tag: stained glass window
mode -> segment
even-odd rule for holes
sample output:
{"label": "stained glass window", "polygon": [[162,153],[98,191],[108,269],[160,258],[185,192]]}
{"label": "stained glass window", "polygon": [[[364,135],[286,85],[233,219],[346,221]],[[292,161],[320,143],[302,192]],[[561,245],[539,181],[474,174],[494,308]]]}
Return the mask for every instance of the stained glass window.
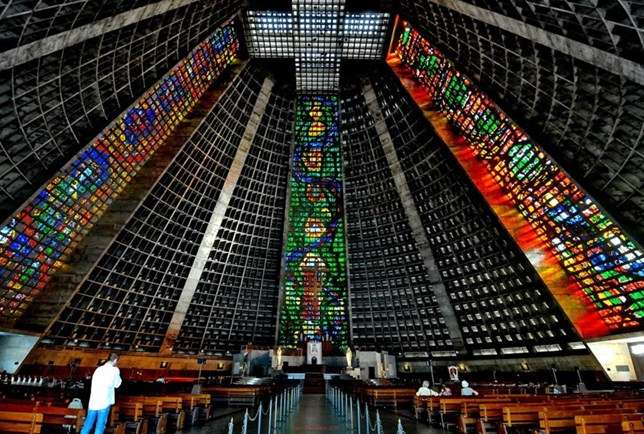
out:
{"label": "stained glass window", "polygon": [[402,62],[412,69],[416,79],[423,84],[431,97],[434,106],[443,112],[465,138],[468,144],[522,215],[528,220],[546,247],[552,252],[568,275],[576,290],[599,315],[603,324],[603,334],[624,331],[641,326],[644,315],[644,257],[641,249],[572,179],[497,106],[435,48],[414,29],[405,23],[396,51]]}
{"label": "stained glass window", "polygon": [[295,125],[295,145],[291,160],[290,187],[287,242],[284,251],[284,276],[282,280],[283,300],[280,315],[280,345],[292,346],[308,340],[331,340],[338,346],[344,346],[348,337],[348,324],[346,316],[346,292],[347,282],[343,203],[342,160],[338,128],[338,102],[335,96],[300,96],[297,101]]}
{"label": "stained glass window", "polygon": [[18,212],[0,228],[0,315],[9,321],[20,317],[35,295],[45,288],[52,274],[65,265],[66,259],[87,232],[106,210],[112,201],[125,187],[140,168],[165,141],[177,125],[192,108],[212,82],[237,56],[238,42],[233,25],[226,25],[216,31],[189,54],[103,131],[51,180]]}

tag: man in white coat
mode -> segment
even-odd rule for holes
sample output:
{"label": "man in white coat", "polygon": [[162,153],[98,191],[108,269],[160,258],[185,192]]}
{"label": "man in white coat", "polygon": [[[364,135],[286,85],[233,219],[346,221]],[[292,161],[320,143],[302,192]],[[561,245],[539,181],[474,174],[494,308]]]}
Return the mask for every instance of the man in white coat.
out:
{"label": "man in white coat", "polygon": [[80,434],[89,434],[96,424],[94,434],[103,434],[109,415],[111,406],[115,403],[115,397],[114,390],[120,386],[122,381],[120,376],[120,372],[117,366],[119,356],[115,353],[111,353],[107,362],[96,369],[92,377],[90,397],[87,416]]}

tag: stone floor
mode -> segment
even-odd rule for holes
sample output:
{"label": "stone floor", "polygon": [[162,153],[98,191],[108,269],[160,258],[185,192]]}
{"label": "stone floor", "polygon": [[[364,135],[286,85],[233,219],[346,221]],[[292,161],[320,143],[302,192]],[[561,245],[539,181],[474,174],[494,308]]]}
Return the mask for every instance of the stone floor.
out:
{"label": "stone floor", "polygon": [[[353,431],[344,418],[338,416],[324,395],[303,395],[302,400],[285,423],[278,430],[278,434],[302,434],[306,433],[345,434],[358,433],[355,425]],[[186,432],[190,434],[226,434],[228,430],[228,424],[232,416],[234,423],[234,434],[241,434],[243,410],[230,415],[226,415],[200,428],[194,428]],[[401,418],[405,434],[434,434],[445,433],[439,429],[432,428],[408,418]],[[392,413],[382,411],[381,416],[383,427],[383,434],[396,434],[398,417]],[[257,434],[257,428],[256,423],[249,423],[247,434]],[[266,416],[262,423],[262,434],[267,434],[267,427]],[[361,434],[366,434],[365,423],[363,419],[360,430]],[[371,413],[370,417],[372,425],[375,425],[375,414]]]}

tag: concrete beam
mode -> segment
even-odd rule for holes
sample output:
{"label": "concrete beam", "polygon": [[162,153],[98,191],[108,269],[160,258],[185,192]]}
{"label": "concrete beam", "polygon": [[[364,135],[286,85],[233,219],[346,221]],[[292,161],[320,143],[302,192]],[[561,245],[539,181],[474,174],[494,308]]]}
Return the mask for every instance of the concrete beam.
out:
{"label": "concrete beam", "polygon": [[644,86],[644,65],[635,62],[564,36],[552,33],[521,21],[460,0],[429,0],[433,3],[450,9],[474,19],[496,27],[571,56],[577,59],[626,78]]}
{"label": "concrete beam", "polygon": [[0,53],[0,70],[4,70],[27,62],[75,45],[87,40],[164,13],[194,3],[200,0],[164,0],[137,8],[85,25],[38,40]]}
{"label": "concrete beam", "polygon": [[363,94],[370,112],[374,118],[375,128],[381,143],[398,193],[417,247],[421,256],[432,286],[432,290],[438,301],[439,308],[444,318],[455,350],[460,351],[464,350],[464,342],[455,312],[437,266],[422,222],[395,149],[394,143],[388,130],[384,116],[380,107],[373,86],[366,80],[362,85]]}
{"label": "concrete beam", "polygon": [[203,272],[213,245],[216,239],[244,165],[269,100],[274,82],[270,78],[266,78],[262,86],[232,163],[196,255],[190,271],[183,288],[161,347],[160,353],[170,353],[177,338]]}

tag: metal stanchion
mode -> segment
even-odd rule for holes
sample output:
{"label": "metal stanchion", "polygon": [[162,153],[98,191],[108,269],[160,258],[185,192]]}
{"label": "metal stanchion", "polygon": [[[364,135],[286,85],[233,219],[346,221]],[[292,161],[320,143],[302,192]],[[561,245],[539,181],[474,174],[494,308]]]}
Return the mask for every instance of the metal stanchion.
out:
{"label": "metal stanchion", "polygon": [[274,406],[275,406],[274,413],[275,420],[274,421],[274,430],[277,431],[278,421],[278,406],[279,396],[276,395],[275,397]]}
{"label": "metal stanchion", "polygon": [[370,433],[370,427],[369,412],[368,405],[365,401],[365,433],[368,434]]}
{"label": "metal stanchion", "polygon": [[400,417],[399,419],[398,417],[397,432],[396,434],[405,434],[405,432],[402,425]]}
{"label": "metal stanchion", "polygon": [[272,426],[272,409],[273,405],[272,396],[271,399],[269,401],[268,423],[267,432],[268,434],[272,434],[272,430],[271,432]]}
{"label": "metal stanchion", "polygon": [[382,425],[379,413],[379,410],[376,410],[376,434],[382,434]]}
{"label": "metal stanchion", "polygon": [[353,397],[350,397],[350,402],[349,400],[350,408],[350,423],[351,431],[353,432],[354,427],[353,408]]}
{"label": "metal stanchion", "polygon": [[283,392],[279,394],[279,403],[278,408],[280,425],[282,423],[283,417],[284,399]]}
{"label": "metal stanchion", "polygon": [[248,422],[249,415],[248,413],[248,409],[246,409],[243,420],[242,425],[242,434],[247,434]]}
{"label": "metal stanchion", "polygon": [[344,413],[346,418],[348,416],[349,406],[349,404],[351,396],[347,393],[346,395],[345,393],[345,411]]}
{"label": "metal stanchion", "polygon": [[361,420],[360,407],[360,403],[358,399],[356,404],[357,418],[357,434],[361,434]]}

